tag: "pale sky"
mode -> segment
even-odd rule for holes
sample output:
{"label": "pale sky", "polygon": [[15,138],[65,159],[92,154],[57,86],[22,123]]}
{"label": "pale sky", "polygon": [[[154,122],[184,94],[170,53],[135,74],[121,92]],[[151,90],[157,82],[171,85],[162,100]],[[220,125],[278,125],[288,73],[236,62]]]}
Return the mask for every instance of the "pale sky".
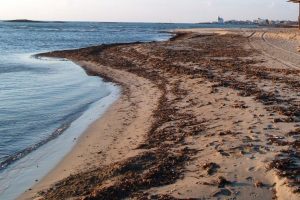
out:
{"label": "pale sky", "polygon": [[0,19],[6,20],[11,19],[53,20],[78,21],[104,21],[127,22],[203,22],[216,20],[218,14],[226,19],[224,20],[237,19],[242,19],[240,20],[261,18],[297,20],[298,14],[298,5],[285,2],[288,0],[0,0]]}

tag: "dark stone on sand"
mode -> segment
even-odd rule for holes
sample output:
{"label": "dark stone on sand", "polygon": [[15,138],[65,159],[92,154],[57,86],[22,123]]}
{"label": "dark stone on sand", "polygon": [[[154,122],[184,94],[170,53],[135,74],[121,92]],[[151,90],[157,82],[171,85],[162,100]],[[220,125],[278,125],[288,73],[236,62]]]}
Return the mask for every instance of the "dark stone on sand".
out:
{"label": "dark stone on sand", "polygon": [[255,183],[255,187],[260,188],[264,186],[264,184],[260,181],[256,181]]}
{"label": "dark stone on sand", "polygon": [[229,189],[223,188],[213,194],[213,197],[224,196],[230,196],[232,193]]}
{"label": "dark stone on sand", "polygon": [[222,188],[226,186],[227,185],[233,184],[232,183],[232,182],[227,180],[227,179],[221,176],[219,178],[218,176],[218,181],[217,181],[219,189],[220,188]]}
{"label": "dark stone on sand", "polygon": [[219,153],[223,156],[229,157],[231,155],[223,150],[218,150]]}
{"label": "dark stone on sand", "polygon": [[221,166],[215,163],[211,162],[209,163],[205,163],[207,164],[203,165],[203,169],[207,170],[208,175],[212,175],[217,172],[217,171],[220,167]]}

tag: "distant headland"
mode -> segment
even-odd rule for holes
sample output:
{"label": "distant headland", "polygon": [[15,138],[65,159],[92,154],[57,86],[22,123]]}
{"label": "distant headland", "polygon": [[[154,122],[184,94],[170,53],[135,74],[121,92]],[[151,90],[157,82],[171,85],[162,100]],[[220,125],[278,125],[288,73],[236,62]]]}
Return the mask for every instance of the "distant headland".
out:
{"label": "distant headland", "polygon": [[4,20],[4,22],[8,22],[19,23],[64,23],[66,22],[60,21],[40,21],[36,20],[20,19],[16,19],[14,20]]}

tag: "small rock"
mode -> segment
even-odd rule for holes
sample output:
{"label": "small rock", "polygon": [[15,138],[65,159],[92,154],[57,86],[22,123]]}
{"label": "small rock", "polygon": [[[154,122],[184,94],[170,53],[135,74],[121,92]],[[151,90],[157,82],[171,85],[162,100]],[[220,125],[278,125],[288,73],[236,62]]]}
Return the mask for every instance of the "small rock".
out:
{"label": "small rock", "polygon": [[230,154],[225,152],[224,150],[218,150],[219,153],[223,156],[230,156]]}
{"label": "small rock", "polygon": [[264,184],[260,181],[256,181],[255,183],[255,187],[260,188],[264,186]]}
{"label": "small rock", "polygon": [[222,188],[226,186],[226,185],[230,185],[231,183],[231,181],[229,181],[225,178],[221,176],[219,178],[218,176],[218,181],[217,181],[219,189],[220,188]]}
{"label": "small rock", "polygon": [[223,188],[213,194],[213,197],[216,197],[224,195],[225,196],[229,196],[233,193],[228,189]]}
{"label": "small rock", "polygon": [[99,151],[98,153],[97,151],[97,154],[101,154],[102,152],[103,151]]}
{"label": "small rock", "polygon": [[203,169],[207,170],[208,175],[213,175],[216,171],[217,173],[217,171],[220,167],[221,166],[215,163],[211,162],[209,163],[207,163],[202,166]]}
{"label": "small rock", "polygon": [[267,127],[267,129],[270,129],[268,130],[273,129],[274,129],[274,126],[271,124],[270,123]]}
{"label": "small rock", "polygon": [[272,121],[275,123],[277,123],[284,122],[284,119],[278,118],[276,118]]}

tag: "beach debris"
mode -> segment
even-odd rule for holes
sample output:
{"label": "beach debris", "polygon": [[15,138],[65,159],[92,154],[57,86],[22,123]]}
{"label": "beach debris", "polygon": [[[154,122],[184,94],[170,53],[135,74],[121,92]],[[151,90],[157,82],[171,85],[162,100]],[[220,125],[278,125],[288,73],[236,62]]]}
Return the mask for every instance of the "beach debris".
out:
{"label": "beach debris", "polygon": [[229,189],[223,188],[219,190],[212,194],[214,195],[211,196],[215,197],[224,196],[231,196],[232,193]]}
{"label": "beach debris", "polygon": [[269,136],[267,140],[269,142],[266,144],[270,145],[274,145],[275,144],[279,146],[285,146],[289,145],[289,142],[284,140],[286,138],[279,136],[267,135]]}
{"label": "beach debris", "polygon": [[[221,102],[222,107],[230,105],[236,109],[241,109],[245,112],[252,108],[246,97],[260,103],[267,112],[272,114],[270,118],[274,123],[286,123],[297,122],[300,114],[299,96],[294,95],[300,92],[299,70],[270,68],[263,66],[263,61],[248,58],[258,52],[244,48],[247,39],[237,35],[224,35],[193,37],[188,37],[188,34],[181,34],[164,43],[143,43],[103,45],[76,50],[72,50],[47,54],[49,56],[69,58],[75,60],[91,61],[101,65],[126,71],[151,81],[162,93],[157,108],[153,113],[154,122],[145,136],[145,141],[137,147],[142,152],[135,156],[104,166],[70,176],[57,184],[51,189],[41,194],[49,199],[66,199],[83,195],[85,200],[108,199],[113,196],[117,199],[136,197],[151,198],[142,192],[149,189],[174,183],[179,179],[183,178],[186,166],[200,150],[186,147],[188,138],[195,136],[199,137],[203,136],[207,139],[216,136],[223,139],[231,138],[245,134],[231,130],[219,130],[214,133],[207,133],[206,128],[207,120],[202,119],[193,109],[197,102],[193,97],[193,88],[186,89],[182,86],[185,81],[179,81],[179,77],[190,78],[199,83],[212,83],[211,95],[217,93],[221,95],[224,89],[236,90],[232,94],[238,93],[243,101],[231,102],[229,96],[225,104]],[[299,141],[267,134],[269,148],[264,144],[255,144],[261,141],[248,137],[241,138],[242,144],[225,151],[222,142],[210,143],[224,159],[230,158],[233,152],[242,155],[251,153],[262,152],[261,148],[268,152],[275,145],[281,146],[290,150],[283,151],[270,163],[269,168],[277,172],[279,176],[288,178],[288,184],[294,187],[296,192],[300,192],[299,171]],[[213,183],[204,182],[203,184],[216,186],[220,188],[214,195],[230,196],[232,192],[225,187],[233,183],[221,176]],[[217,163],[210,162],[201,167],[210,175],[215,174],[220,167]],[[198,107],[208,106],[210,108],[218,104],[217,99],[208,99],[200,103]],[[259,123],[270,114],[255,113],[254,117]],[[107,75],[96,72],[88,72],[88,73],[102,76],[107,80],[118,82],[118,80],[112,80]],[[234,126],[240,126],[247,121],[236,118]],[[271,132],[275,130],[274,124],[268,124],[265,132]],[[176,199],[170,196],[152,196],[158,199]],[[298,136],[297,130],[286,135],[288,136]],[[171,80],[167,77],[177,77],[178,81]],[[263,132],[255,131],[260,136],[264,136]],[[193,42],[197,39],[201,42]],[[256,186],[262,186],[258,182]],[[222,119],[216,118],[217,122]]]}
{"label": "beach debris", "polygon": [[225,178],[223,176],[219,176],[217,182],[219,188],[222,188],[226,186],[227,185],[231,185],[232,183],[233,182],[229,181]]}
{"label": "beach debris", "polygon": [[296,130],[288,132],[287,135],[290,136],[300,136],[300,128],[297,128]]}
{"label": "beach debris", "polygon": [[221,149],[217,151],[223,156],[229,157],[230,155],[230,154]]}
{"label": "beach debris", "polygon": [[[131,195],[130,199],[135,200],[200,200],[197,198],[185,198],[183,199],[174,197],[168,194],[158,194],[152,195],[148,193],[147,193],[139,192],[141,193],[137,193],[133,195]],[[178,193],[179,195],[181,194],[179,193]]]}
{"label": "beach debris", "polygon": [[240,102],[236,102],[233,106],[235,108],[247,109],[249,106],[246,105],[246,102],[242,101],[238,101]]}
{"label": "beach debris", "polygon": [[260,188],[264,186],[264,185],[261,181],[257,181],[254,183],[255,187]]}
{"label": "beach debris", "polygon": [[282,118],[276,118],[272,121],[275,123],[278,123],[287,122],[287,120]]}
{"label": "beach debris", "polygon": [[102,154],[104,152],[102,151],[98,151],[97,154]]}
{"label": "beach debris", "polygon": [[231,135],[235,136],[243,133],[239,132],[233,132],[230,130],[226,130],[228,131],[222,131],[218,134],[221,136]]}
{"label": "beach debris", "polygon": [[209,163],[207,163],[202,166],[203,169],[206,170],[208,175],[212,175],[217,172],[217,171],[220,167],[221,166],[215,163],[211,162]]}
{"label": "beach debris", "polygon": [[268,164],[268,169],[272,169],[276,172],[279,177],[284,177],[288,179],[288,180],[287,184],[294,189],[293,190],[293,191],[299,193],[300,191],[300,180],[298,176],[299,176],[300,172],[300,164],[299,166],[300,156],[299,147],[295,147],[299,149],[293,149],[296,148],[292,146],[287,150],[282,150],[280,154],[278,154],[272,162]]}

